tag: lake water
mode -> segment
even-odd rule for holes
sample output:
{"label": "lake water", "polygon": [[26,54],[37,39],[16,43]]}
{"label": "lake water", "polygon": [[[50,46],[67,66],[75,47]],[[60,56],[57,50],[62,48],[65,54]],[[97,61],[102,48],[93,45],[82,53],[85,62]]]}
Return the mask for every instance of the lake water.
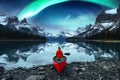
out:
{"label": "lake water", "polygon": [[63,42],[49,42],[43,43],[31,41],[32,42],[0,42],[0,66],[4,66],[7,70],[8,69],[20,67],[24,67],[28,68],[34,66],[41,65],[52,64],[52,59],[55,55],[58,46],[61,46],[63,53],[70,53],[70,55],[64,55],[67,57],[67,61],[68,63],[75,62],[92,62],[96,60],[100,60],[105,59],[105,60],[110,59],[115,59],[119,60],[120,58],[120,44],[118,43],[106,43],[88,42],[71,43]]}

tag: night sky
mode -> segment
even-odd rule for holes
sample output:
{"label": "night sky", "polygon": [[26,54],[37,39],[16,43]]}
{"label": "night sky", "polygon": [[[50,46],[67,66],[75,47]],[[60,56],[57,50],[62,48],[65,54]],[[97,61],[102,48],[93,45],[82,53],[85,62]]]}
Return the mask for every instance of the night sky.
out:
{"label": "night sky", "polygon": [[117,7],[120,2],[120,0],[0,0],[0,12],[4,12],[5,13],[9,16],[18,16],[19,20],[22,20],[23,18],[27,18],[32,24],[37,25],[44,28],[48,32],[57,33],[61,31],[62,30],[69,30],[73,31],[77,29],[79,27],[84,27],[89,24],[94,24],[96,17],[102,10],[112,9],[113,8],[117,8]]}

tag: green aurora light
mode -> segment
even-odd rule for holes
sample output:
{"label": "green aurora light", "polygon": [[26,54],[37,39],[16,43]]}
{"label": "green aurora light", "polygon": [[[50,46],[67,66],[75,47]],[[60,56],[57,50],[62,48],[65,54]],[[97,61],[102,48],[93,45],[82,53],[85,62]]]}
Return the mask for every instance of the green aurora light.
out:
{"label": "green aurora light", "polygon": [[[70,0],[36,0],[30,4],[23,9],[18,16],[18,17],[21,21],[23,18],[30,18],[36,15],[46,8],[47,7],[48,7],[52,5],[64,2],[68,1]],[[117,0],[79,0],[82,1],[89,2],[101,5],[112,8],[116,8],[117,7],[119,3],[118,4]]]}

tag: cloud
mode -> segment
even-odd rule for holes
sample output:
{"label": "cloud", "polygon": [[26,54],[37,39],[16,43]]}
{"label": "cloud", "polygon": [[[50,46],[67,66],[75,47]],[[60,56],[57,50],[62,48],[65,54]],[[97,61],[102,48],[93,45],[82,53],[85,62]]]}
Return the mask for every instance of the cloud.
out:
{"label": "cloud", "polygon": [[89,24],[94,24],[96,18],[94,14],[82,14],[80,15],[76,17],[75,17],[71,15],[67,15],[65,18],[51,21],[47,24],[50,25],[45,28],[47,30],[45,31],[57,33],[61,31],[66,30],[74,31],[79,27],[84,27]]}
{"label": "cloud", "polygon": [[89,24],[94,24],[95,20],[95,15],[93,14],[83,14],[76,17],[77,18],[72,18],[72,16],[70,15],[66,16],[63,20],[59,21],[58,25],[59,25],[65,28],[66,29],[74,30],[78,27],[84,27]]}

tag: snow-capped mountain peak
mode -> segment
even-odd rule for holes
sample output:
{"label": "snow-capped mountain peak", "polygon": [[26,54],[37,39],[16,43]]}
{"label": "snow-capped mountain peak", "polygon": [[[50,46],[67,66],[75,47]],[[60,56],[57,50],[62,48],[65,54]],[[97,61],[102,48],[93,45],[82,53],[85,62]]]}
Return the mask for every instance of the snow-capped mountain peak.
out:
{"label": "snow-capped mountain peak", "polygon": [[69,30],[64,30],[66,31],[61,31],[60,35],[64,36],[65,37],[72,37],[76,35],[76,32],[73,32]]}
{"label": "snow-capped mountain peak", "polygon": [[115,9],[107,10],[102,12],[97,16],[95,24],[92,26],[87,28],[86,32],[83,34],[79,33],[77,36],[77,37],[89,39],[115,39],[113,38],[118,39],[119,39],[119,37],[115,37],[119,35],[119,31],[120,29],[119,25],[120,19],[119,21],[120,17],[120,14],[119,16],[120,12],[120,4],[119,7]]}
{"label": "snow-capped mountain peak", "polygon": [[[9,17],[5,14],[1,12],[0,13],[0,24],[8,27],[9,29],[16,30],[26,33],[37,35],[45,36],[45,32],[43,28],[41,28],[38,26],[34,26],[27,22],[27,20],[25,17],[23,20],[19,21],[17,16],[13,16]],[[6,29],[7,31],[7,28]]]}
{"label": "snow-capped mountain peak", "polygon": [[28,23],[25,17],[22,21],[21,19],[21,23],[23,24],[27,24]]}

